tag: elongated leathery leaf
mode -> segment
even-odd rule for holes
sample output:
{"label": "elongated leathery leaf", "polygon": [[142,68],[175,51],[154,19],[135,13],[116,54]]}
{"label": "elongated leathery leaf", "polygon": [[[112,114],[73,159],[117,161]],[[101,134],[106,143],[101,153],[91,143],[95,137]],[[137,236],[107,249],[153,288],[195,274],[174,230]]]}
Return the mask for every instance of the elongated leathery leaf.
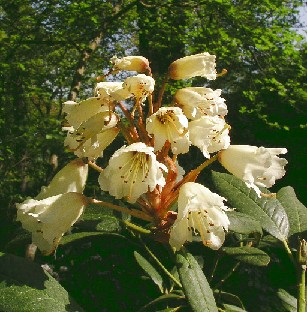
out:
{"label": "elongated leathery leaf", "polygon": [[141,267],[148,275],[159,288],[161,292],[162,294],[163,292],[163,280],[161,276],[156,269],[152,266],[150,262],[148,261],[141,255],[136,251],[134,251],[134,256],[137,262]]}
{"label": "elongated leathery leaf", "polygon": [[277,293],[278,296],[281,302],[281,303],[279,302],[286,311],[291,312],[296,312],[297,310],[297,299],[288,293],[283,289],[279,289]]}
{"label": "elongated leathery leaf", "polygon": [[254,218],[248,215],[241,213],[237,211],[228,211],[227,214],[228,217],[230,222],[229,229],[231,231],[242,234],[246,234],[246,235],[254,233],[258,233],[262,236],[262,228],[260,222]]}
{"label": "elongated leathery leaf", "polygon": [[198,312],[216,312],[218,311],[213,294],[213,293],[205,276],[199,265],[191,253],[186,252],[183,247],[179,252],[176,253],[176,263],[178,271],[185,295],[193,311]]}
{"label": "elongated leathery leaf", "polygon": [[282,241],[283,241],[287,238],[289,230],[289,221],[285,210],[278,200],[276,198],[264,197],[259,198],[255,192],[255,191],[247,187],[243,181],[230,174],[213,172],[212,176],[214,185],[218,190],[220,195],[224,196],[227,200],[229,205],[236,208],[240,212],[250,215],[259,221],[264,230],[265,230],[273,236]]}
{"label": "elongated leathery leaf", "polygon": [[69,311],[84,311],[73,302],[72,302],[66,290],[53,278],[43,270],[41,266],[26,259],[18,257],[13,255],[0,253],[0,310],[6,312],[27,312],[46,311],[50,312]]}
{"label": "elongated leathery leaf", "polygon": [[224,253],[232,257],[241,262],[257,266],[265,266],[269,264],[270,258],[265,252],[257,248],[245,246],[241,246],[243,247],[223,247],[222,250]]}
{"label": "elongated leathery leaf", "polygon": [[307,230],[307,209],[297,198],[295,192],[293,188],[288,186],[279,190],[277,194],[277,198],[280,202],[284,208],[288,216],[289,221],[290,225],[289,236],[297,233],[301,233]]}

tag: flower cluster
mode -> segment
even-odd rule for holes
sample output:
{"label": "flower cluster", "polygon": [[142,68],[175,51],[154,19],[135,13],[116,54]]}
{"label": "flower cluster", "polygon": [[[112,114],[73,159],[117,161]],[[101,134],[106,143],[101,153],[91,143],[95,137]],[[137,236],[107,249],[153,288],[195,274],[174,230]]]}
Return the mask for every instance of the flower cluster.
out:
{"label": "flower cluster", "polygon": [[[284,167],[287,161],[277,155],[287,153],[285,148],[269,148],[230,144],[230,127],[225,120],[228,110],[220,89],[215,90],[205,87],[186,87],[175,92],[172,105],[162,106],[164,84],[161,88],[159,96],[155,98],[155,81],[152,77],[149,61],[141,56],[130,56],[122,58],[112,57],[110,71],[113,75],[122,70],[135,72],[138,74],[129,76],[123,81],[103,81],[97,83],[94,96],[78,103],[70,101],[64,103],[67,124],[64,128],[67,132],[64,145],[100,173],[98,181],[101,189],[118,199],[123,199],[134,205],[137,209],[125,211],[135,216],[151,222],[153,227],[161,230],[171,246],[178,250],[186,241],[201,240],[205,246],[215,249],[220,248],[224,241],[229,222],[226,212],[229,208],[224,205],[224,198],[195,182],[197,176],[207,163],[217,160],[230,172],[240,178],[261,197],[261,192],[257,186],[269,187],[285,174]],[[56,179],[35,198],[18,205],[18,218],[28,230],[32,231],[33,241],[43,251],[53,250],[61,236],[79,217],[83,210],[85,201],[82,191],[85,184],[85,173],[74,176],[75,168],[66,173],[65,168],[54,178]],[[177,59],[169,67],[166,82],[170,79],[188,79],[198,76],[213,80],[219,76],[216,72],[215,56],[206,52]],[[192,144],[199,148],[204,157],[204,165],[186,174],[178,162],[177,155],[188,153]],[[112,142],[120,132],[125,140],[124,145],[112,155],[106,167],[102,168],[96,164],[96,160],[103,156],[103,152]],[[55,229],[54,225],[57,218],[63,222]],[[171,211],[177,202],[178,212]],[[175,218],[167,218],[171,213]],[[120,212],[125,208],[117,207]]]}

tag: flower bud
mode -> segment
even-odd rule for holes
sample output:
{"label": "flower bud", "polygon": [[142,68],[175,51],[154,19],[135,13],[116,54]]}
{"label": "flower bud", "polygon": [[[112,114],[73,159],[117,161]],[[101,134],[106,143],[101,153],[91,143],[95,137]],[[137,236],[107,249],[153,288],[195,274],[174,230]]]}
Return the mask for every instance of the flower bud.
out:
{"label": "flower bud", "polygon": [[211,55],[206,52],[202,53],[184,57],[179,59],[170,64],[169,69],[169,75],[171,79],[177,80],[182,79],[186,79],[198,76],[205,77],[210,80],[216,80],[215,59],[215,55]]}
{"label": "flower bud", "polygon": [[117,58],[117,56],[113,56],[111,60],[113,67],[114,71],[122,70],[135,71],[139,73],[143,73],[147,70],[149,69],[149,60],[142,56],[128,56],[121,58]]}

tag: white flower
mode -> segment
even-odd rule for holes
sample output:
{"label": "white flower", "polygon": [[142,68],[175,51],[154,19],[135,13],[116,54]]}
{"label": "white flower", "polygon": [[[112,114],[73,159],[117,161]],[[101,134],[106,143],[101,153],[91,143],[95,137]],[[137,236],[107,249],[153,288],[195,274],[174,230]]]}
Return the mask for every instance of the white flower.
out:
{"label": "white flower", "polygon": [[187,153],[189,150],[190,141],[189,143],[188,124],[188,120],[179,107],[161,107],[158,111],[149,117],[146,122],[146,129],[149,134],[153,134],[155,142],[154,146],[155,150],[161,150],[167,140],[171,143],[171,145],[173,154]]}
{"label": "white flower", "polygon": [[141,73],[145,72],[149,67],[149,60],[142,56],[128,56],[121,58],[117,58],[117,56],[113,56],[111,60],[111,61],[113,65],[113,70],[115,71],[122,70],[135,71]]}
{"label": "white flower", "polygon": [[63,112],[66,113],[70,113],[73,108],[78,105],[78,103],[74,101],[69,100],[63,103]]}
{"label": "white flower", "polygon": [[63,112],[67,113],[66,118],[70,126],[74,127],[75,129],[79,127],[82,123],[98,113],[108,110],[108,104],[103,98],[97,97],[92,97],[78,103],[70,101],[64,103]]}
{"label": "white flower", "polygon": [[73,192],[82,193],[84,189],[86,183],[88,172],[88,165],[84,163],[81,159],[76,159],[70,162],[55,175],[50,183],[47,187],[42,187],[41,192],[34,198],[37,200],[45,199],[45,198],[64,193]]}
{"label": "white flower", "polygon": [[55,175],[51,182],[47,187],[43,187],[40,193],[33,199],[28,199],[22,203],[17,205],[17,220],[21,222],[23,227],[32,233],[32,242],[45,254],[49,254],[53,252],[63,234],[75,223],[82,213],[87,201],[86,197],[81,194],[85,186],[88,172],[88,165],[83,163],[81,159],[75,159],[69,163]]}
{"label": "white flower", "polygon": [[169,75],[171,79],[177,80],[182,79],[186,79],[198,76],[205,77],[210,80],[216,79],[215,60],[215,55],[211,55],[206,52],[202,53],[184,57],[177,60],[170,64],[169,69]]}
{"label": "white flower", "polygon": [[230,140],[228,126],[223,118],[216,116],[203,116],[196,120],[189,122],[189,126],[190,140],[193,145],[199,147],[203,154],[206,158],[210,158],[210,154],[218,151],[222,149],[226,149],[230,144]]}
{"label": "white flower", "polygon": [[29,199],[22,203],[17,205],[17,221],[20,221],[25,229],[32,232],[32,242],[41,250],[43,254],[49,254],[54,251],[64,233],[68,231],[73,224],[78,220],[84,209],[87,204],[87,198],[79,193],[70,192],[49,197],[41,200]]}
{"label": "white flower", "polygon": [[137,74],[139,75],[129,77],[125,80],[123,84],[123,88],[133,95],[137,100],[137,101],[144,102],[148,95],[152,93],[154,91],[155,81],[153,78],[144,74]]}
{"label": "white flower", "polygon": [[117,116],[113,113],[107,110],[108,111],[101,112],[93,116],[89,119],[84,122],[75,130],[73,129],[68,132],[64,142],[64,146],[66,146],[70,149],[73,150],[75,155],[81,158],[86,157],[90,160],[94,160],[97,158],[102,156],[104,150],[115,138],[119,132],[119,129],[115,127],[117,123]]}
{"label": "white flower", "polygon": [[124,84],[120,81],[112,82],[106,81],[102,81],[104,82],[99,82],[97,83],[95,88],[94,91],[95,96],[97,96],[101,98],[106,98],[110,96],[112,92],[122,88],[122,84]]}
{"label": "white flower", "polygon": [[227,107],[225,103],[225,99],[220,97],[221,93],[221,89],[213,90],[209,88],[199,87],[188,87],[181,89],[177,90],[174,96],[175,101],[182,109],[185,115],[190,119],[197,119],[204,115],[208,115],[213,116],[217,115],[224,116],[227,114]]}
{"label": "white flower", "polygon": [[247,186],[254,189],[259,197],[261,196],[261,192],[257,186],[264,187],[270,187],[275,184],[275,180],[284,176],[285,172],[284,167],[287,163],[287,159],[280,158],[276,155],[288,153],[286,148],[269,148],[246,145],[230,145],[227,149],[223,150],[219,153],[219,161],[228,171],[241,179],[245,182]]}
{"label": "white flower", "polygon": [[118,198],[126,197],[128,202],[133,203],[143,194],[149,191],[153,191],[157,185],[164,186],[165,184],[165,180],[163,176],[162,170],[167,171],[167,168],[162,164],[157,161],[152,147],[147,147],[142,141],[137,143],[134,143],[128,146],[124,146],[115,152],[111,158],[108,165],[99,177],[99,183],[102,190],[107,191],[112,195]]}
{"label": "white flower", "polygon": [[224,230],[228,231],[229,220],[225,212],[228,208],[222,202],[226,199],[212,192],[207,188],[200,184],[192,182],[187,182],[180,188],[178,200],[178,213],[177,218],[171,229],[169,244],[177,250],[179,250],[185,242],[195,240],[195,236],[200,235],[203,244],[215,250],[221,247],[225,239],[225,234]]}

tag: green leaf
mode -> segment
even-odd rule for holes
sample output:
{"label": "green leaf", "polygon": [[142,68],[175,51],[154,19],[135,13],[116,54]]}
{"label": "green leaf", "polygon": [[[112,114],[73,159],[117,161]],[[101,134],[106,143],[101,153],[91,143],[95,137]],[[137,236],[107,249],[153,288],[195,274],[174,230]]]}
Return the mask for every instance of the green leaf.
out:
{"label": "green leaf", "polygon": [[224,303],[224,308],[225,310],[223,311],[228,312],[247,312],[247,311],[243,309],[233,305],[225,304]]}
{"label": "green leaf", "polygon": [[254,233],[258,233],[262,235],[262,228],[260,222],[254,218],[246,214],[241,213],[236,211],[228,211],[227,214],[228,217],[230,222],[229,229],[231,231],[242,234],[248,235]]}
{"label": "green leaf", "polygon": [[105,238],[106,237],[110,239],[113,237],[116,238],[120,238],[126,240],[127,240],[125,236],[115,233],[94,232],[81,232],[79,233],[75,233],[68,235],[63,236],[63,237],[60,242],[59,245],[60,246],[72,243],[73,244],[77,244],[78,242],[78,240],[87,239],[88,237],[89,241],[91,237],[100,236]]}
{"label": "green leaf", "polygon": [[186,252],[184,248],[183,248],[176,253],[176,263],[181,282],[182,282],[183,290],[190,305],[193,311],[198,312],[216,312],[218,311],[212,291],[208,282],[204,274],[199,265],[191,253]]}
{"label": "green leaf", "polygon": [[9,254],[0,253],[0,310],[6,312],[28,312],[35,311],[48,312],[71,311],[84,311],[73,302],[66,291],[56,280],[43,270],[41,266],[26,259]]}
{"label": "green leaf", "polygon": [[279,298],[282,302],[282,306],[287,310],[285,311],[292,312],[296,312],[297,310],[297,299],[291,295],[283,289],[279,289],[277,293],[277,294]]}
{"label": "green leaf", "polygon": [[219,298],[219,302],[220,300],[223,304],[224,305],[228,304],[232,306],[240,307],[244,310],[245,308],[242,302],[239,297],[231,293],[223,291],[219,289],[214,291],[214,295]]}
{"label": "green leaf", "polygon": [[[147,304],[138,311],[139,312],[145,311],[150,308],[150,311],[154,311],[151,308],[161,304],[166,304],[169,306],[170,304],[174,304],[178,305],[181,301],[185,300],[184,296],[183,295],[179,295],[172,293],[168,293],[170,294],[163,295],[153,300]],[[177,307],[173,309],[178,309]],[[155,310],[157,310],[156,308]]]}
{"label": "green leaf", "polygon": [[251,265],[258,266],[267,266],[270,261],[270,257],[263,251],[257,248],[245,246],[241,246],[243,247],[223,247],[222,250],[224,253],[234,258],[238,261],[246,263]]}
{"label": "green leaf", "polygon": [[93,230],[108,232],[119,232],[121,228],[118,220],[113,214],[113,210],[109,209],[103,207],[91,205],[86,210],[83,216],[82,215],[82,220],[77,223],[78,227],[84,231],[95,231]]}
{"label": "green leaf", "polygon": [[161,292],[162,294],[163,292],[163,280],[161,276],[156,269],[152,266],[150,262],[148,261],[141,255],[136,251],[134,251],[134,256],[137,262],[141,267],[149,276],[153,281],[159,288]]}
{"label": "green leaf", "polygon": [[157,311],[158,312],[174,312],[179,311],[180,308],[181,310],[181,307],[176,307],[174,308],[169,308]]}
{"label": "green leaf", "polygon": [[251,216],[258,220],[263,228],[265,230],[273,236],[282,241],[286,240],[289,230],[289,222],[284,208],[276,198],[264,197],[259,198],[255,192],[247,187],[243,181],[230,174],[214,172],[212,174],[213,183],[221,195],[226,197],[230,206],[235,207],[238,211]]}
{"label": "green leaf", "polygon": [[297,198],[295,192],[293,188],[289,186],[284,187],[277,192],[277,198],[280,202],[284,208],[288,216],[289,221],[290,225],[289,236],[307,231],[307,209]]}

